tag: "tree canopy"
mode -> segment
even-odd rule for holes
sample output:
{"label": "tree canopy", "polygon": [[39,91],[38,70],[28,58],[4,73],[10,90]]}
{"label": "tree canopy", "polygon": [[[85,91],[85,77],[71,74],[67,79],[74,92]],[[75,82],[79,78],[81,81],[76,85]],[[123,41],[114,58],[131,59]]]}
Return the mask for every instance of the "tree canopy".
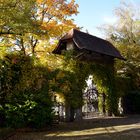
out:
{"label": "tree canopy", "polygon": [[48,40],[51,38],[59,38],[63,34],[72,28],[77,26],[73,23],[73,19],[69,17],[71,16],[78,13],[77,9],[78,7],[74,0],[68,1],[70,2],[63,0],[32,0],[26,1],[28,0],[13,0],[15,1],[9,0],[11,1],[7,0],[6,1],[2,1],[0,7],[1,11],[0,16],[0,33],[2,44],[1,42],[0,46],[8,46],[17,51],[22,51],[23,54],[35,54],[35,49],[39,43],[43,40]]}
{"label": "tree canopy", "polygon": [[43,127],[47,124],[51,123],[52,119],[53,113],[52,105],[51,82],[56,76],[58,67],[55,64],[56,59],[52,55],[48,55],[49,51],[48,50],[56,44],[56,39],[60,38],[63,34],[72,28],[76,26],[71,16],[78,13],[77,9],[78,7],[74,0],[69,1],[63,0],[2,0],[0,4],[0,70],[0,126],[15,127]]}
{"label": "tree canopy", "polygon": [[140,11],[139,7],[136,7],[129,3],[121,3],[120,7],[116,8],[115,11],[116,19],[117,19],[115,24],[111,25],[105,25],[104,28],[102,28],[105,32],[107,39],[108,39],[120,50],[124,57],[125,57],[126,61],[122,62],[118,62],[117,65],[116,70],[117,68],[118,73],[129,77],[133,80],[134,85],[138,88],[140,87],[140,45],[140,40],[139,42],[140,34],[140,17],[139,13]]}

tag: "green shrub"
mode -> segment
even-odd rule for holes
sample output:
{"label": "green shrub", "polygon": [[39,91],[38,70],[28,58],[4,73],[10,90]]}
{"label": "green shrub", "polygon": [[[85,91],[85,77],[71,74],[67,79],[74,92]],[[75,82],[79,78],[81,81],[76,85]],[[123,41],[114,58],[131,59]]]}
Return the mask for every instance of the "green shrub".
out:
{"label": "green shrub", "polygon": [[134,90],[136,91],[131,91],[126,94],[123,98],[124,113],[127,114],[140,114],[140,91],[138,90]]}
{"label": "green shrub", "polygon": [[52,105],[51,96],[49,93],[49,86],[48,81],[50,77],[50,73],[47,68],[46,66],[43,66],[39,64],[38,60],[34,60],[28,56],[23,56],[17,55],[13,54],[15,55],[9,55],[5,57],[0,66],[0,75],[1,73],[0,82],[0,112],[2,112],[3,118],[0,118],[1,122],[5,122],[2,124],[8,127],[10,127],[18,128],[19,127],[27,127],[27,126],[39,128],[41,127],[45,127],[46,125],[51,123],[53,115],[52,114]]}

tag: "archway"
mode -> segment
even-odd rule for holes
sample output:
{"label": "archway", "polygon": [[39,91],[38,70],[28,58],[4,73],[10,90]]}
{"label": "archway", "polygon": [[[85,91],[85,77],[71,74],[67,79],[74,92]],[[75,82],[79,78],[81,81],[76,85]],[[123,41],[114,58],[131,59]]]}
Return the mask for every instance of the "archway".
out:
{"label": "archway", "polygon": [[98,116],[99,114],[98,115],[99,111],[98,100],[99,93],[95,84],[93,81],[93,77],[94,76],[90,75],[87,81],[85,82],[87,82],[87,86],[84,92],[83,93],[83,104],[82,109],[83,117],[85,118],[89,118]]}
{"label": "archway", "polygon": [[[77,92],[75,92],[73,98],[70,99],[73,100],[77,100],[75,101],[81,100],[81,102],[83,101],[82,94],[82,89],[85,89],[82,86],[86,79],[89,75],[94,75],[94,80],[98,90],[103,95],[102,98],[102,102],[100,98],[99,104],[101,104],[101,106],[103,113],[108,113],[108,115],[117,114],[117,96],[115,92],[114,63],[114,59],[116,58],[120,59],[124,59],[116,48],[109,42],[100,38],[81,32],[77,30],[74,29],[69,32],[63,37],[60,40],[57,46],[53,52],[54,53],[59,55],[65,52],[65,54],[68,53],[72,56],[67,62],[68,63],[72,61],[73,61],[74,65],[74,72],[75,76],[72,76],[77,80],[73,81],[78,86],[73,86],[73,88],[77,88]],[[73,121],[74,119],[78,120],[82,119],[82,102],[80,105],[80,103],[75,107],[70,100],[66,97],[66,120],[69,121]]]}

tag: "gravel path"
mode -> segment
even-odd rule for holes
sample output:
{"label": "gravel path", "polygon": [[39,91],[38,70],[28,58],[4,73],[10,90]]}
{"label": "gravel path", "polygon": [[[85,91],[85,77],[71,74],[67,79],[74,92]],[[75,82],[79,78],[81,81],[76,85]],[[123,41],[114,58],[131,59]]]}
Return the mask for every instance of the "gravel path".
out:
{"label": "gravel path", "polygon": [[140,116],[136,115],[134,116],[124,117],[120,117],[108,118],[110,117],[102,118],[95,118],[87,120],[84,120],[80,122],[66,123],[61,123],[58,125],[53,126],[53,128],[49,130],[40,132],[18,132],[12,137],[7,140],[140,140]]}

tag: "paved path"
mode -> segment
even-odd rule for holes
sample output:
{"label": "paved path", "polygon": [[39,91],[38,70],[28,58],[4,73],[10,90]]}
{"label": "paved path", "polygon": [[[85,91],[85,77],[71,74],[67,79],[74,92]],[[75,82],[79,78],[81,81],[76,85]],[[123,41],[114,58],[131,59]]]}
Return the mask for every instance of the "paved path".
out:
{"label": "paved path", "polygon": [[32,132],[24,133],[19,132],[14,136],[9,139],[10,140],[140,140],[140,116],[129,116],[131,117],[127,117],[121,118],[122,117],[114,118],[96,118],[88,120],[84,120],[80,122],[68,123],[64,123],[54,126],[52,130],[41,132]]}

